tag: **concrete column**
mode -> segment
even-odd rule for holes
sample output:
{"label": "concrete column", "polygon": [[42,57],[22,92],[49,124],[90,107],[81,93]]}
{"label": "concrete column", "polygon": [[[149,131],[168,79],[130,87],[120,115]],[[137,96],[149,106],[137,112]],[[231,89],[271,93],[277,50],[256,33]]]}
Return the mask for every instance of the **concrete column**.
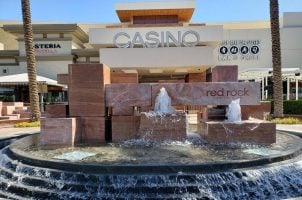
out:
{"label": "concrete column", "polygon": [[291,78],[287,77],[287,98],[285,99],[290,100],[290,79]]}
{"label": "concrete column", "polygon": [[299,81],[297,77],[296,79],[296,99],[297,101],[299,96],[298,89],[298,85]]}

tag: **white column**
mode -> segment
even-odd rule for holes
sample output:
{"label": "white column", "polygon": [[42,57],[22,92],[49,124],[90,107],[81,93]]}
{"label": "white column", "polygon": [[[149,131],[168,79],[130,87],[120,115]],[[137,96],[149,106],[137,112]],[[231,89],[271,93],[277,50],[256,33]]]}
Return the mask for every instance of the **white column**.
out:
{"label": "white column", "polygon": [[290,79],[291,78],[287,77],[287,98],[285,99],[290,100]]}
{"label": "white column", "polygon": [[298,78],[296,78],[296,100],[298,100],[299,93],[298,92]]}
{"label": "white column", "polygon": [[265,96],[264,92],[265,90],[264,89],[265,85],[264,76],[261,81],[262,83],[262,100],[264,100]]}

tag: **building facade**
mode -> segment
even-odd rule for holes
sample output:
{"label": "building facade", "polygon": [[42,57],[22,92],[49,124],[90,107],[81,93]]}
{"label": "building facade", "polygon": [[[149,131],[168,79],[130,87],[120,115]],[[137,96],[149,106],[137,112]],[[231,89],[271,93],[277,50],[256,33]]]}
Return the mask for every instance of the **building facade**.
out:
{"label": "building facade", "polygon": [[[121,22],[116,24],[33,24],[34,36],[38,75],[57,80],[57,74],[68,73],[68,64],[77,63],[103,63],[109,66],[113,74],[135,74],[138,82],[180,82],[205,81],[211,68],[218,65],[238,65],[239,81],[260,81],[262,85],[262,99],[268,99],[272,95],[270,90],[272,72],[271,49],[271,39],[269,21],[257,22],[223,23],[194,23],[190,21],[195,9],[194,1],[179,1],[171,2],[116,3],[116,12]],[[302,79],[301,75],[302,59],[302,12],[298,13],[284,13],[281,19],[281,33],[282,63],[285,89],[284,94],[286,99],[297,99],[302,97]],[[26,64],[22,23],[14,22],[0,22],[0,76],[12,75],[26,72]]]}

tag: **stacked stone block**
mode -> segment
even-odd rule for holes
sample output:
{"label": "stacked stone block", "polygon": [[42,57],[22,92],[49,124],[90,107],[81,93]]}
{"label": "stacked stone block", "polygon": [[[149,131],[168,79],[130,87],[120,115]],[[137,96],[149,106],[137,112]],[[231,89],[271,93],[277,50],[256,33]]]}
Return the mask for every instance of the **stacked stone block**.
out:
{"label": "stacked stone block", "polygon": [[23,102],[0,102],[0,107],[1,113],[0,111],[0,116],[3,116],[3,118],[6,118],[10,120],[16,120],[22,118],[29,118],[30,116],[30,112],[28,108],[29,107],[24,106]]}
{"label": "stacked stone block", "polygon": [[[69,100],[68,105],[59,104],[55,105],[50,105],[46,107],[46,120],[41,120],[41,145],[47,146],[52,145],[54,140],[56,141],[57,145],[66,146],[72,146],[78,143],[86,143],[93,144],[105,142],[105,124],[106,116],[105,93],[105,84],[110,84],[110,70],[106,65],[100,64],[71,64],[69,67],[69,71],[68,75],[64,74],[60,74],[58,77],[59,83],[68,84],[68,90]],[[51,121],[55,122],[59,121],[61,122],[57,125],[48,126]],[[67,127],[59,134],[57,133],[62,125]],[[67,140],[60,140],[59,137],[68,138]]]}
{"label": "stacked stone block", "polygon": [[114,84],[114,83],[106,86],[106,100],[107,104],[112,110],[112,124],[111,128],[112,132],[112,142],[118,142],[130,139],[138,138],[138,132],[140,121],[140,117],[137,111],[143,106],[151,106],[151,88],[150,84],[127,83],[121,84]]}
{"label": "stacked stone block", "polygon": [[110,69],[106,65],[98,64],[73,64],[69,66],[69,78],[68,82],[69,104],[69,113],[70,117],[75,117],[78,121],[80,129],[81,127],[80,133],[81,143],[100,143],[105,142],[105,119],[106,115],[105,94],[105,84],[110,84]]}

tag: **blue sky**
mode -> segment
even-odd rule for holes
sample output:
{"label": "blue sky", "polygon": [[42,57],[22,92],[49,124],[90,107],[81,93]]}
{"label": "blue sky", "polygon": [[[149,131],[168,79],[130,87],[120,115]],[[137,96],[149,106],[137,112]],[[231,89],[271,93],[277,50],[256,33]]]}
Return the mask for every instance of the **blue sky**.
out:
{"label": "blue sky", "polygon": [[[69,22],[105,23],[112,23],[119,22],[114,10],[114,4],[117,2],[133,2],[133,0],[31,0],[32,18],[33,21]],[[212,22],[243,21],[264,20],[269,19],[269,0],[196,0],[196,10],[192,19],[193,22]],[[21,0],[0,0],[0,20],[21,20]],[[280,12],[293,12],[302,11],[302,0],[279,0],[280,8]],[[138,1],[143,2],[147,0],[134,0],[134,2]],[[180,1],[178,0],[163,0],[166,1]]]}

